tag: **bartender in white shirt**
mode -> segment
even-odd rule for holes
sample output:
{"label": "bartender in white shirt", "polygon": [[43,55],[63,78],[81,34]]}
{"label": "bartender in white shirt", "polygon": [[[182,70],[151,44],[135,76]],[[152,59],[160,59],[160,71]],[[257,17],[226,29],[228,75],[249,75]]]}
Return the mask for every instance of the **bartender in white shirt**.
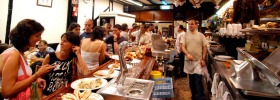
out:
{"label": "bartender in white shirt", "polygon": [[186,77],[187,76],[186,73],[183,72],[184,66],[184,60],[185,56],[183,55],[185,55],[182,51],[180,41],[185,38],[181,38],[187,33],[185,33],[184,28],[182,25],[179,25],[177,29],[177,34],[178,32],[177,36],[175,46],[176,44],[176,49],[177,53],[179,56],[180,62],[179,60],[180,65],[179,63],[180,67],[180,77]]}

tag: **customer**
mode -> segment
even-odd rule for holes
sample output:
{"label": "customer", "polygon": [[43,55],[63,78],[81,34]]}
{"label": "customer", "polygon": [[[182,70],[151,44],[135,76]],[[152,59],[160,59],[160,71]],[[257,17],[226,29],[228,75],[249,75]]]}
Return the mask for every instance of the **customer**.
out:
{"label": "customer", "polygon": [[111,28],[111,24],[110,23],[106,23],[104,26],[105,32],[104,31],[105,34],[103,38],[103,40],[106,40],[109,36],[113,35]]}
{"label": "customer", "polygon": [[80,40],[82,40],[84,38],[90,38],[90,34],[92,31],[93,26],[94,28],[94,24],[92,19],[86,19],[85,23],[83,24],[85,25],[84,28],[84,34],[83,32],[80,36]]}
{"label": "customer", "polygon": [[128,35],[129,33],[129,40],[128,41],[133,42],[137,41],[136,40],[135,32],[136,34],[138,32],[139,34],[139,27],[135,22],[134,24],[133,22],[132,27],[129,32]]}
{"label": "customer", "polygon": [[162,33],[158,27],[159,26],[155,26],[154,32],[157,34],[163,35],[162,34]]}
{"label": "customer", "polygon": [[140,33],[136,38],[136,42],[137,40],[138,45],[145,45],[151,43],[151,34],[149,30],[148,31],[149,25],[145,24],[142,24],[140,27]]}
{"label": "customer", "polygon": [[155,27],[154,24],[150,23],[152,24],[149,24],[149,27],[148,31],[151,35],[155,33],[155,29],[154,31]]}
{"label": "customer", "polygon": [[[88,73],[88,69],[85,64],[82,58],[80,53],[80,49],[79,44],[80,46],[80,40],[78,35],[72,32],[67,32],[63,34],[62,33],[60,47],[61,45],[61,51],[59,52],[55,52],[48,54],[45,58],[43,62],[43,65],[51,64],[55,64],[56,62],[56,68],[48,73],[48,74],[42,77],[45,81],[46,79],[46,87],[43,91],[44,96],[45,95],[48,95],[54,92],[58,89],[62,87],[59,86],[64,86],[62,82],[58,82],[61,81],[63,81],[65,83],[71,83],[71,82],[73,79],[74,81],[73,76],[76,76],[78,74],[84,76],[86,76]],[[40,92],[41,94],[42,90],[39,90]]]}
{"label": "customer", "polygon": [[103,62],[105,58],[105,54],[107,47],[106,48],[106,43],[103,42],[104,33],[104,29],[102,27],[98,26],[94,28],[92,33],[91,38],[87,38],[82,40],[81,49],[81,54],[83,59],[89,70],[92,70],[97,67]]}
{"label": "customer", "polygon": [[203,73],[202,68],[202,67],[206,67],[205,61],[206,55],[206,41],[205,36],[201,33],[197,31],[198,23],[195,21],[197,20],[189,20],[188,24],[189,26],[189,31],[185,34],[181,40],[182,47],[181,47],[183,52],[185,53],[186,58],[184,66],[184,72],[189,74],[189,82],[191,90],[192,96],[192,100],[205,100],[205,96],[203,91],[202,78]]}
{"label": "customer", "polygon": [[[80,35],[80,25],[74,22],[70,24],[67,30],[68,32],[72,32],[78,35]],[[60,42],[57,46],[56,51],[60,51]]]}
{"label": "customer", "polygon": [[128,30],[128,25],[125,23],[123,23],[121,27],[121,34],[120,32],[121,36],[122,36],[126,39],[128,40],[129,36],[128,32],[129,28]]}
{"label": "customer", "polygon": [[108,48],[107,51],[108,53],[112,53],[111,54],[107,54],[105,55],[110,56],[112,54],[117,54],[117,56],[119,52],[118,50],[118,46],[121,42],[126,41],[127,41],[124,37],[120,35],[121,30],[121,26],[118,24],[116,24],[113,28],[113,33],[114,35],[109,37],[105,40],[105,44],[106,43]]}
{"label": "customer", "polygon": [[[36,73],[32,75],[32,71],[30,67],[27,65],[26,60],[23,53],[29,49],[29,47],[35,47],[36,43],[36,42],[41,40],[41,36],[44,30],[44,27],[39,23],[34,20],[29,19],[25,19],[21,21],[11,30],[10,35],[10,40],[13,47],[10,48],[4,51],[0,56],[0,83],[2,83],[1,88],[2,86],[2,96],[5,98],[21,100],[29,100],[30,94],[30,88],[32,83],[36,81],[39,77],[43,76],[47,73],[55,67],[47,64],[41,67]],[[43,86],[39,88],[43,88],[45,86]]]}
{"label": "customer", "polygon": [[79,35],[80,35],[80,25],[77,23],[74,22],[70,24],[67,30],[67,31],[71,31],[76,34]]}
{"label": "customer", "polygon": [[43,40],[42,40],[40,41],[38,46],[39,50],[35,55],[36,58],[32,58],[35,59],[37,61],[41,61],[42,62],[46,55],[52,52],[47,51],[48,45],[47,41]]}
{"label": "customer", "polygon": [[185,56],[184,52],[180,52],[182,51],[180,41],[184,39],[181,38],[186,34],[184,30],[184,27],[181,25],[177,26],[179,27],[178,30],[179,34],[177,36],[175,44],[176,42],[176,49],[177,53],[179,56],[180,62],[179,60],[180,65],[179,63],[180,67],[179,65],[180,71],[179,69],[180,73],[180,77],[186,77],[187,76],[186,72],[185,74],[183,70],[184,68],[184,63],[185,59],[184,61]]}

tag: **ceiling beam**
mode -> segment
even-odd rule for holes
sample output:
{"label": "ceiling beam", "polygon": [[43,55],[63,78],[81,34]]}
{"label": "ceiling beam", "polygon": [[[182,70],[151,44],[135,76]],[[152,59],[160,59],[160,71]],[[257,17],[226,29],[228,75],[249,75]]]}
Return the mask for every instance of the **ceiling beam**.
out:
{"label": "ceiling beam", "polygon": [[146,4],[140,0],[138,0],[136,1],[142,3],[142,5],[148,5]]}
{"label": "ceiling beam", "polygon": [[149,1],[153,6],[153,4],[157,4],[152,0],[146,0]]}
{"label": "ceiling beam", "polygon": [[127,2],[123,0],[113,0],[114,2],[124,5],[136,5],[129,2]]}

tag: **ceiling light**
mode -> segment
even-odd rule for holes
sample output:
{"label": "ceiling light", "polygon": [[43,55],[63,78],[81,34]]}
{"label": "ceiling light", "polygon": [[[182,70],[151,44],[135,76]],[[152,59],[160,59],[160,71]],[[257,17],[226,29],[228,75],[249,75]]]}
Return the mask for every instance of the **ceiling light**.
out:
{"label": "ceiling light", "polygon": [[139,6],[144,6],[140,3],[136,2],[132,0],[125,0]]}
{"label": "ceiling light", "polygon": [[219,9],[216,13],[218,16],[218,17],[222,17],[225,12],[227,9],[228,8],[232,5],[233,5],[234,0],[231,0],[227,2],[223,7]]}
{"label": "ceiling light", "polygon": [[173,9],[173,6],[167,5],[164,5],[160,6],[160,9],[163,10],[168,10]]}

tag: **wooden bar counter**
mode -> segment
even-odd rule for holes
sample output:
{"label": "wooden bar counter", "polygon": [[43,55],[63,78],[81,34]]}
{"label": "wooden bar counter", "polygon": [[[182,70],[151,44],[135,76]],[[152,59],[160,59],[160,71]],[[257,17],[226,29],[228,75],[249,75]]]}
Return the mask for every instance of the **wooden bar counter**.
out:
{"label": "wooden bar counter", "polygon": [[[143,79],[148,79],[150,77],[150,73],[152,70],[153,66],[155,62],[155,59],[151,57],[144,57],[141,61],[139,65],[143,70],[137,77],[136,75],[136,78]],[[74,90],[71,88],[71,84],[69,84],[65,87],[61,87],[63,88],[59,89],[53,93],[44,98],[44,100],[55,100],[60,99],[58,98],[62,95],[61,94],[69,93],[73,93]],[[91,75],[97,71],[101,69],[108,69],[108,65],[112,64],[113,62],[114,64],[114,60],[111,60],[103,64],[94,70],[91,71],[90,74]],[[87,77],[91,77],[93,76],[89,76]]]}

